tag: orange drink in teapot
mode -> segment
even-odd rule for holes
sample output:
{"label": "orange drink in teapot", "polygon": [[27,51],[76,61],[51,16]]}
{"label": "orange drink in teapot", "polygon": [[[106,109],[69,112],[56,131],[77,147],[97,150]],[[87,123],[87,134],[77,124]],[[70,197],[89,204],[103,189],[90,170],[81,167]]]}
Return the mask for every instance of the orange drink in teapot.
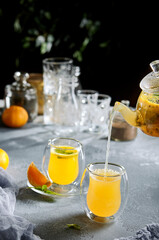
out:
{"label": "orange drink in teapot", "polygon": [[157,60],[150,63],[150,65],[153,71],[144,77],[140,83],[140,86],[142,90],[138,99],[135,112],[133,111],[123,104],[119,102],[116,102],[114,108],[115,111],[119,111],[127,122],[131,125],[139,128],[146,134],[152,136],[159,137],[159,60]]}

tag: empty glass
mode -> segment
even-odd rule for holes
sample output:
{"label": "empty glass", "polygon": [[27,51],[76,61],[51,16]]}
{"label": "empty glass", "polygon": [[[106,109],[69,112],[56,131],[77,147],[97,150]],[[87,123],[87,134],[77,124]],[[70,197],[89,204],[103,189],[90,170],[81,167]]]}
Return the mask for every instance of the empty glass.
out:
{"label": "empty glass", "polygon": [[80,129],[81,131],[85,131],[87,132],[92,131],[93,127],[94,127],[93,125],[94,111],[97,104],[98,92],[94,90],[78,90],[77,93],[79,107],[80,119],[79,126],[80,124]]}
{"label": "empty glass", "polygon": [[97,104],[93,112],[94,114],[93,120],[93,124],[94,128],[91,130],[96,133],[101,133],[105,135],[107,135],[108,131],[108,124],[109,114],[111,98],[109,95],[103,94],[98,94]]}
{"label": "empty glass", "polygon": [[59,83],[59,79],[62,79],[63,82],[72,76],[72,66],[73,60],[69,58],[60,58],[56,57],[54,58],[48,58],[43,60],[43,71],[44,91],[44,123],[48,124],[52,124],[54,120],[54,107],[57,91],[58,93]]}
{"label": "empty glass", "polygon": [[66,80],[59,79],[59,85],[58,92],[56,96],[54,107],[54,119],[53,117],[54,125],[54,133],[57,135],[67,136],[71,135],[76,132],[77,132],[79,125],[79,113],[78,106],[75,93],[75,89],[78,84],[77,83],[76,78],[73,77]]}
{"label": "empty glass", "polygon": [[108,163],[108,170],[106,171],[104,162],[98,162],[96,163],[88,164],[83,174],[81,181],[81,198],[83,206],[87,216],[92,220],[96,222],[107,223],[115,220],[121,214],[123,210],[127,200],[128,188],[128,180],[126,171],[124,167],[113,163]]}
{"label": "empty glass", "polygon": [[49,139],[46,147],[44,151],[43,159],[42,164],[42,168],[45,175],[49,178],[52,183],[52,185],[50,189],[61,196],[69,196],[79,194],[80,184],[81,177],[85,166],[85,159],[82,144],[77,140],[69,138],[56,138],[52,139]]}

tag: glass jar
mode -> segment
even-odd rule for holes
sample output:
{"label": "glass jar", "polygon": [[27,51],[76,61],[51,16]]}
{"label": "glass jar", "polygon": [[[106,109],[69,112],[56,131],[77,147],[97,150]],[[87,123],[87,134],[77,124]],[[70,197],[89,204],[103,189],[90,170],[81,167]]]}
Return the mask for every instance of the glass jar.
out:
{"label": "glass jar", "polygon": [[28,113],[29,117],[29,121],[33,121],[36,117],[38,113],[38,108],[37,93],[35,88],[31,86],[31,84],[27,82],[28,77],[29,79],[29,74],[27,73],[15,72],[14,74],[15,82],[14,82],[10,85],[6,85],[5,90],[5,108],[9,108],[12,105],[16,105],[24,107]]}
{"label": "glass jar", "polygon": [[43,108],[44,102],[43,87],[43,77],[41,73],[29,73],[29,77],[27,81],[29,83],[37,90],[38,106],[38,115],[43,115]]}

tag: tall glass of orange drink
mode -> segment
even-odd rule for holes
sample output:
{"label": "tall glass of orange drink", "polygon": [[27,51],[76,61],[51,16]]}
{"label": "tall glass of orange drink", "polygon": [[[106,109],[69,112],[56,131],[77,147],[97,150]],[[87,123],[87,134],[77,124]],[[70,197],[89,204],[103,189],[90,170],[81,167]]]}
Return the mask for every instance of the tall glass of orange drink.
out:
{"label": "tall glass of orange drink", "polygon": [[125,168],[119,165],[111,163],[108,163],[108,169],[105,169],[105,163],[94,163],[88,165],[83,174],[81,181],[81,197],[84,208],[87,215],[90,219],[95,221],[104,223],[109,222],[113,220],[119,216],[126,202],[128,189],[128,180]]}
{"label": "tall glass of orange drink", "polygon": [[59,193],[62,195],[73,195],[79,193],[80,185],[80,180],[84,169],[85,161],[82,145],[79,141],[74,139],[68,138],[54,138],[56,139],[51,139],[49,140],[44,152],[42,166],[43,171],[48,178],[49,178],[52,183],[51,189],[55,192]]}

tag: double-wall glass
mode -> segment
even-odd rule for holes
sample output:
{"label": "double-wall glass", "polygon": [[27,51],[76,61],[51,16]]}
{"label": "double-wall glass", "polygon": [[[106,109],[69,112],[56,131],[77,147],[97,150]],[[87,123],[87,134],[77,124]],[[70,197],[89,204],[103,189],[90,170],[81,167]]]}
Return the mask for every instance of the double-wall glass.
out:
{"label": "double-wall glass", "polygon": [[42,168],[44,173],[49,179],[52,183],[52,186],[49,188],[56,193],[62,196],[66,196],[75,195],[80,193],[80,182],[84,168],[85,164],[85,159],[82,145],[78,140],[69,138],[56,138],[48,140],[47,146],[45,147],[42,164]]}
{"label": "double-wall glass", "polygon": [[98,222],[104,223],[108,223],[114,221],[118,217],[119,217],[123,210],[127,199],[128,187],[128,180],[126,171],[124,167],[113,163],[108,163],[108,168],[106,171],[104,162],[93,163],[88,165],[85,170],[82,177],[81,182],[81,196],[82,204],[87,216],[92,220]]}

